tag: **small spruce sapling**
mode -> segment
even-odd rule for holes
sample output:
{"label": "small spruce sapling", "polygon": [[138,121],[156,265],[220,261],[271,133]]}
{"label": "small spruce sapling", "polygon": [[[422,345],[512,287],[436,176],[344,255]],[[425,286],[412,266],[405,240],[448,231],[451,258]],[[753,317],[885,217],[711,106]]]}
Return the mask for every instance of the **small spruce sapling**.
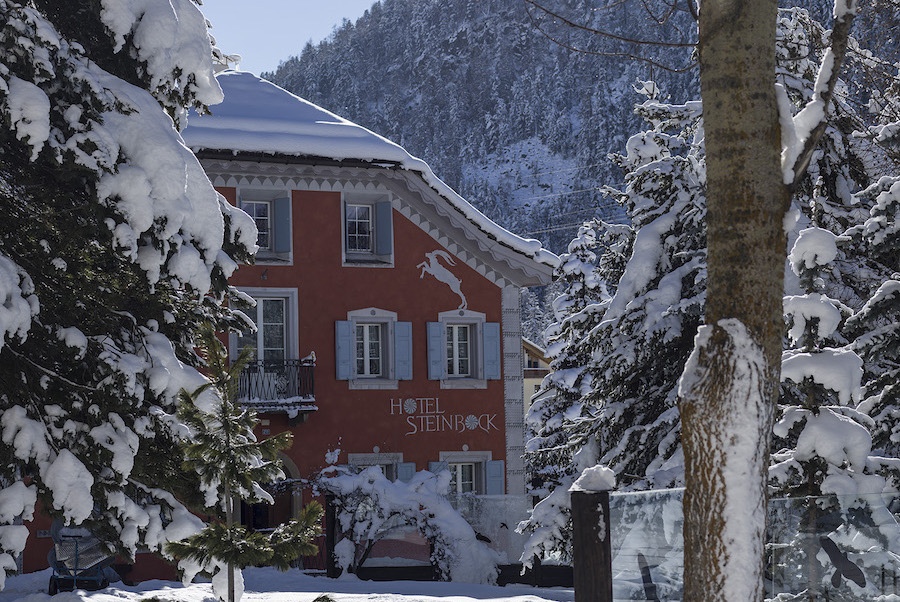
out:
{"label": "small spruce sapling", "polygon": [[[209,324],[202,331],[199,343],[201,351],[205,356],[211,381],[193,392],[182,391],[178,416],[192,431],[191,442],[185,448],[185,467],[199,475],[202,484],[207,490],[207,506],[224,510],[225,523],[211,522],[204,530],[181,542],[168,544],[168,551],[179,559],[194,563],[194,573],[184,575],[187,582],[200,570],[214,571],[213,586],[220,598],[233,602],[240,599],[242,578],[235,579],[235,569],[253,565],[271,565],[286,571],[297,557],[315,554],[317,549],[312,540],[319,535],[322,507],[313,501],[303,509],[299,518],[282,524],[270,533],[248,532],[244,525],[234,524],[234,500],[273,503],[273,499],[259,484],[285,478],[276,455],[291,444],[291,434],[286,432],[258,441],[252,431],[258,420],[253,412],[240,406],[236,399],[240,373],[250,358],[250,349],[244,349],[237,360],[229,366],[226,351]],[[221,594],[221,585],[227,586],[227,598]],[[223,584],[223,568],[228,582]]]}

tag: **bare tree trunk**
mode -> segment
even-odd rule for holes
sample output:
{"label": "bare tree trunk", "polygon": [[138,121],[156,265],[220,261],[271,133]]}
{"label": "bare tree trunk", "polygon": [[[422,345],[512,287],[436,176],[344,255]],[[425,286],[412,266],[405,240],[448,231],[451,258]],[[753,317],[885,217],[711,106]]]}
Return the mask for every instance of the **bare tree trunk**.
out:
{"label": "bare tree trunk", "polygon": [[[225,487],[226,522],[227,529],[230,534],[233,524],[233,501],[230,484],[226,480]],[[227,592],[228,602],[235,602],[234,579],[234,566],[232,562],[228,562],[227,567],[227,581],[228,579]]]}
{"label": "bare tree trunk", "polygon": [[775,52],[776,0],[704,0],[700,12],[700,63],[707,164],[708,244],[708,284],[705,325],[682,382],[680,403],[686,471],[684,600],[696,601],[755,601],[763,599],[762,576],[765,532],[766,476],[774,406],[778,394],[783,324],[782,300],[786,238],[783,225],[789,199],[780,164],[781,138],[775,89]]}

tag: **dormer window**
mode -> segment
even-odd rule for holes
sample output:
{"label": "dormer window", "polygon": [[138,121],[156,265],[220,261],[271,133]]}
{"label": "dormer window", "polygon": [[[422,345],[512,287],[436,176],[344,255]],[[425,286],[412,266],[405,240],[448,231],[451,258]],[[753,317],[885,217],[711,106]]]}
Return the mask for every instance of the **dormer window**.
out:
{"label": "dormer window", "polygon": [[372,239],[374,231],[373,232],[372,205],[350,204],[348,203],[346,207],[346,246],[348,254],[357,253],[371,253],[373,249]]}
{"label": "dormer window", "polygon": [[275,263],[290,261],[292,246],[291,204],[289,191],[281,189],[248,189],[239,190],[239,207],[253,219],[258,231],[257,243],[259,250],[256,257],[257,262],[264,263],[268,262]]}
{"label": "dormer window", "polygon": [[257,244],[261,250],[270,250],[271,221],[270,217],[272,213],[271,208],[271,203],[267,201],[242,201],[240,205],[242,209],[253,219],[256,225],[258,233]]}
{"label": "dormer window", "polygon": [[393,265],[393,211],[391,202],[386,194],[345,193],[342,204],[343,226],[343,241],[342,248],[343,262],[345,266],[389,267]]}

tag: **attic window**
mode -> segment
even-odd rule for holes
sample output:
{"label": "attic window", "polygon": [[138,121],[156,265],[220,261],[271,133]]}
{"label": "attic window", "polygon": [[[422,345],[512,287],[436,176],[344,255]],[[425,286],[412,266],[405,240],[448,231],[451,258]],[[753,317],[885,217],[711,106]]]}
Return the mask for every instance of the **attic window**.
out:
{"label": "attic window", "polygon": [[345,196],[342,209],[343,217],[343,260],[345,266],[391,266],[393,262],[393,209],[387,195],[367,195],[351,194]]}

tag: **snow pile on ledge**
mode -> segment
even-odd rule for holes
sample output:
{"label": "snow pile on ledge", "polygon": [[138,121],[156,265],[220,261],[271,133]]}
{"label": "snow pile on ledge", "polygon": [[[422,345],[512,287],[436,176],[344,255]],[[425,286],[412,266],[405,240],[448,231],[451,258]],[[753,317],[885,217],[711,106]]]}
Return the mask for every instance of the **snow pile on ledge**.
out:
{"label": "snow pile on ledge", "polygon": [[587,468],[582,473],[569,489],[570,492],[587,492],[608,491],[614,489],[616,485],[615,473],[607,467],[600,465]]}
{"label": "snow pile on ledge", "polygon": [[191,115],[189,126],[182,133],[186,144],[195,151],[203,149],[281,155],[318,157],[336,160],[355,160],[368,162],[397,164],[409,171],[419,173],[424,180],[456,209],[486,234],[500,243],[545,265],[556,267],[558,260],[556,255],[542,248],[540,241],[521,238],[490,220],[438,178],[424,161],[413,156],[400,146],[369,130],[351,122],[250,73],[227,71],[217,74],[218,82],[225,94],[225,101],[214,108],[212,115],[201,116]]}

